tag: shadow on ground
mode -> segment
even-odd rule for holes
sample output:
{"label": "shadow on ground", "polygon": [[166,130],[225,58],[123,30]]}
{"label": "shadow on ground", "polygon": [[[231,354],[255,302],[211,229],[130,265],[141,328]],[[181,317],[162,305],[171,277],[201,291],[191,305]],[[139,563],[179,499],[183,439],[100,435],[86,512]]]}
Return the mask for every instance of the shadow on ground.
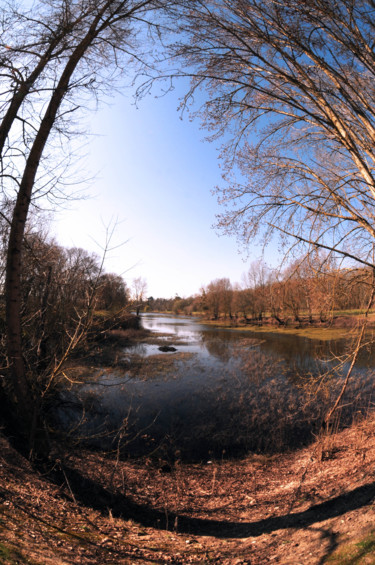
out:
{"label": "shadow on ground", "polygon": [[108,514],[110,508],[114,517],[134,520],[146,527],[151,527],[166,530],[174,530],[180,533],[203,536],[213,536],[217,538],[244,538],[268,534],[280,529],[295,528],[304,528],[331,518],[337,517],[367,505],[375,498],[375,482],[364,485],[319,504],[312,506],[307,510],[264,519],[253,522],[230,522],[195,518],[173,513],[165,513],[136,503],[125,496],[117,493],[112,493],[100,485],[88,478],[84,477],[74,469],[65,469],[65,474],[76,500],[101,512]]}

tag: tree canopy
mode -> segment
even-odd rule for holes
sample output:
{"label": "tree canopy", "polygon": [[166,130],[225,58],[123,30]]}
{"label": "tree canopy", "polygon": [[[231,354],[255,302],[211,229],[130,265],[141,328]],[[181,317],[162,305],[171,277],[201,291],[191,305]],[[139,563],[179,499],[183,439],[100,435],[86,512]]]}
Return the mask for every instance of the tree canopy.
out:
{"label": "tree canopy", "polygon": [[199,114],[214,136],[227,135],[222,155],[225,167],[225,186],[219,190],[219,197],[225,208],[217,224],[226,232],[235,233],[247,244],[258,235],[266,242],[276,232],[290,242],[298,242],[311,248],[320,247],[340,256],[355,260],[365,265],[373,265],[375,186],[374,166],[375,110],[375,54],[374,50],[375,6],[371,0],[284,0],[210,0],[205,2],[199,0],[179,9],[176,39],[170,49],[170,56],[176,63],[176,75],[192,76],[191,88],[183,101],[187,106],[203,88],[207,95]]}

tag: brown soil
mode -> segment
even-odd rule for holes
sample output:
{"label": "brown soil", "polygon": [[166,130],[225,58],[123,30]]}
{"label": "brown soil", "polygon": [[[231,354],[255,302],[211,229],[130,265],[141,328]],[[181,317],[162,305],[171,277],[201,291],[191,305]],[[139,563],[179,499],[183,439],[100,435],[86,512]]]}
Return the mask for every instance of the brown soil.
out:
{"label": "brown soil", "polygon": [[[296,452],[270,457],[255,455],[236,461],[206,461],[200,464],[187,464],[148,460],[120,462],[113,456],[79,451],[64,455],[64,463],[55,462],[55,483],[32,468],[30,464],[11,448],[5,437],[0,437],[0,564],[22,563],[59,565],[68,564],[209,563],[232,564],[323,564],[351,541],[356,542],[374,529],[375,465],[375,419],[370,419],[340,433],[319,438],[314,445]],[[362,560],[330,561],[336,563],[375,563],[375,552],[363,544]]]}

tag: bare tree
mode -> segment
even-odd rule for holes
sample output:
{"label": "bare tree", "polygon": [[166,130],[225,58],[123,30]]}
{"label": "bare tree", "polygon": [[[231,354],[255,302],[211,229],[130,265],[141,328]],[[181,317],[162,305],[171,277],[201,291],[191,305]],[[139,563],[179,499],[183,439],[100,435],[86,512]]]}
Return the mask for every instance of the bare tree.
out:
{"label": "bare tree", "polygon": [[5,279],[7,346],[9,366],[6,391],[11,413],[19,432],[24,438],[37,427],[36,423],[40,416],[40,394],[24,361],[21,317],[22,295],[22,272],[23,240],[30,207],[34,199],[62,188],[57,184],[56,169],[61,170],[57,151],[61,151],[61,162],[67,159],[67,146],[76,126],[73,117],[114,84],[117,75],[127,65],[142,57],[142,49],[137,43],[137,36],[144,36],[152,29],[158,30],[154,15],[166,3],[154,0],[40,0],[33,4],[31,10],[15,8],[13,3],[2,4],[0,21],[0,74],[2,82],[0,97],[0,179],[4,193],[15,202],[11,215]]}
{"label": "bare tree", "polygon": [[147,281],[141,277],[133,278],[132,288],[133,286],[133,298],[135,305],[136,311],[136,315],[139,316],[140,310],[145,299],[147,292]]}
{"label": "bare tree", "polygon": [[229,315],[232,319],[232,302],[233,292],[231,283],[229,278],[219,278],[221,279],[216,279],[210,282],[204,290],[204,292],[208,308],[214,320],[217,320],[220,314],[224,314],[225,318]]}
{"label": "bare tree", "polygon": [[[176,63],[175,75],[192,76],[191,87],[182,103],[183,108],[201,98],[201,90],[209,93],[199,112],[205,126],[212,131],[212,139],[225,135],[222,155],[226,185],[218,190],[219,199],[225,208],[218,220],[218,226],[226,233],[235,234],[246,247],[257,237],[266,246],[274,236],[279,236],[287,254],[292,250],[307,253],[320,249],[341,260],[341,267],[360,266],[374,270],[375,208],[375,6],[372,0],[232,0],[199,0],[183,4],[186,9],[175,18],[179,36],[169,50]],[[360,337],[356,350],[362,345]]]}
{"label": "bare tree", "polygon": [[126,307],[128,300],[128,290],[125,282],[121,276],[114,274],[109,274],[105,273],[100,277],[98,293],[98,307],[101,307],[108,311],[121,311]]}
{"label": "bare tree", "polygon": [[227,140],[222,155],[226,168],[227,186],[219,191],[220,200],[228,208],[219,218],[219,225],[224,231],[237,234],[246,244],[259,235],[266,244],[275,231],[291,242],[322,248],[372,267],[372,249],[375,233],[374,222],[375,190],[374,164],[375,112],[375,58],[373,37],[375,32],[375,7],[370,0],[309,0],[305,2],[268,0],[213,0],[205,2],[199,0],[188,5],[184,14],[178,13],[180,37],[171,48],[171,55],[177,61],[182,58],[184,68],[175,74],[192,75],[192,84],[183,104],[196,99],[198,89],[206,89],[208,95],[201,111],[205,125],[213,131],[213,136],[225,134]]}

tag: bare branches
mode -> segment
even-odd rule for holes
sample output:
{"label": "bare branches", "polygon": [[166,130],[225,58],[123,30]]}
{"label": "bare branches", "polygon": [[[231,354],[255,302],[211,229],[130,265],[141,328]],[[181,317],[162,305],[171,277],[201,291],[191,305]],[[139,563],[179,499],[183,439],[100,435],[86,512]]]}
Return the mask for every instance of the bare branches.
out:
{"label": "bare branches", "polygon": [[296,237],[302,242],[336,252],[336,237],[344,243],[348,258],[367,262],[374,235],[375,189],[375,117],[374,108],[375,56],[374,49],[375,13],[373,5],[365,0],[333,2],[287,0],[288,2],[248,0],[198,2],[177,8],[179,34],[169,52],[171,61],[184,61],[185,68],[174,74],[194,77],[184,103],[188,104],[197,92],[205,89],[209,96],[199,111],[204,123],[216,135],[226,135],[222,155],[226,170],[227,187],[219,190],[222,202],[227,208],[219,219],[219,226],[226,231],[235,231],[244,242],[259,235],[267,242],[275,229]]}
{"label": "bare branches", "polygon": [[361,326],[359,334],[357,338],[355,347],[351,354],[351,361],[348,369],[340,392],[337,397],[335,402],[328,412],[325,418],[325,424],[328,428],[328,426],[333,415],[338,408],[347,388],[351,375],[359,354],[363,346],[363,341],[365,334],[367,326],[369,313],[373,305],[374,298],[375,294],[375,289],[374,272],[372,269],[372,286],[370,295],[365,313],[363,322]]}
{"label": "bare branches", "polygon": [[[51,141],[69,141],[73,135],[73,115],[112,88],[118,75],[132,59],[143,60],[145,49],[137,46],[137,36],[155,24],[155,14],[169,1],[147,0],[56,0],[39,0],[30,11],[17,10],[11,3],[0,8],[0,78],[2,86],[0,94],[0,177],[1,187],[14,203],[8,239],[5,285],[7,338],[7,351],[10,367],[8,378],[12,392],[7,398],[14,406],[14,419],[24,436],[37,427],[36,421],[41,415],[42,390],[30,376],[41,370],[39,366],[26,367],[22,332],[24,259],[23,241],[31,204],[34,199],[42,194],[50,196],[59,188],[56,157],[52,165],[49,159],[57,149]],[[77,313],[79,319],[65,352],[51,370],[51,382],[64,364],[66,357],[79,342],[87,328],[87,317]],[[41,337],[38,349],[44,341],[44,330],[50,285],[47,280],[39,313],[41,317]],[[92,310],[92,299],[100,282],[98,278],[91,291],[87,304],[88,312]]]}

